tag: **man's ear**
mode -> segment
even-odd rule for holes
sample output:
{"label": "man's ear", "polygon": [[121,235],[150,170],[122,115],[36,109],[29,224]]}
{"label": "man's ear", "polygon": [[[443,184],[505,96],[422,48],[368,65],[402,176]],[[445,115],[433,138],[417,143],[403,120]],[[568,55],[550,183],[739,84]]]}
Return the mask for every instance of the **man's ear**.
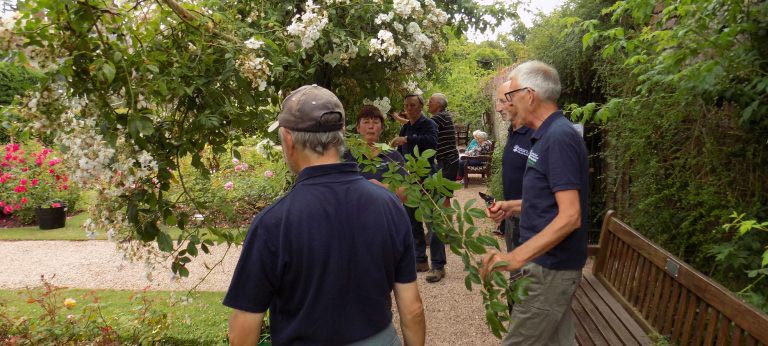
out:
{"label": "man's ear", "polygon": [[292,134],[289,130],[283,127],[280,127],[279,132],[280,130],[281,143],[282,141],[281,145],[288,150],[293,150],[294,142],[293,144]]}

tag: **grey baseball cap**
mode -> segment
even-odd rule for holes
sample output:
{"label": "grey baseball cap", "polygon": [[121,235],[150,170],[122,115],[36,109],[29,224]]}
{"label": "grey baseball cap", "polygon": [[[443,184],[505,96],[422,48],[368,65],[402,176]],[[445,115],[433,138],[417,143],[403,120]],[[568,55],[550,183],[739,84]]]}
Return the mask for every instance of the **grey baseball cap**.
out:
{"label": "grey baseball cap", "polygon": [[315,85],[305,85],[295,90],[288,95],[282,104],[282,108],[278,116],[278,120],[279,126],[292,130],[304,132],[329,132],[342,130],[345,122],[345,115],[343,106],[335,94],[325,88]]}

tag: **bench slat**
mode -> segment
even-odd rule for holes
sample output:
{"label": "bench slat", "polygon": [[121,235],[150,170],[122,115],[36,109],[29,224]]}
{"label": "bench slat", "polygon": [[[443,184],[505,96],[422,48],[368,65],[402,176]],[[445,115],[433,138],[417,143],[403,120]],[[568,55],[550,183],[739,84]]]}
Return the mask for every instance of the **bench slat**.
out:
{"label": "bench slat", "polygon": [[691,292],[687,312],[684,318],[685,324],[683,327],[681,337],[680,337],[682,345],[686,345],[690,342],[691,330],[693,326],[696,321],[702,319],[703,314],[696,314],[699,308],[699,302],[697,296]]}
{"label": "bench slat", "polygon": [[718,333],[717,344],[719,346],[723,346],[727,345],[728,341],[729,332],[730,326],[730,321],[724,316],[722,316],[720,320],[720,328]]}
{"label": "bench slat", "polygon": [[703,345],[713,345],[714,341],[715,334],[715,330],[719,321],[720,315],[714,307],[710,307],[710,311],[707,322],[708,324],[706,337]]}
{"label": "bench slat", "polygon": [[696,326],[693,332],[694,336],[693,345],[700,345],[704,335],[706,331],[705,329],[710,307],[705,301],[701,301],[699,311],[699,318]]}
{"label": "bench slat", "polygon": [[651,321],[652,319],[651,313],[656,310],[655,309],[657,302],[658,301],[654,299],[657,294],[662,283],[662,274],[660,269],[651,263],[651,281],[641,305],[642,309],[642,314],[647,321]]}
{"label": "bench slat", "polygon": [[664,319],[664,323],[661,328],[661,334],[670,336],[672,329],[673,317],[676,311],[676,305],[678,302],[680,294],[679,289],[680,286],[679,283],[673,280],[672,283],[672,293],[669,297],[668,303],[665,305],[666,309]]}
{"label": "bench slat", "polygon": [[679,341],[682,335],[683,324],[686,320],[685,318],[687,314],[690,302],[690,297],[691,295],[685,287],[681,287],[681,292],[680,297],[679,304],[676,310],[674,324],[672,334],[672,342],[679,344]]}
{"label": "bench slat", "polygon": [[741,339],[743,332],[743,330],[737,326],[735,326],[733,332],[731,345],[734,346],[741,346]]}
{"label": "bench slat", "polygon": [[605,339],[600,331],[599,326],[596,325],[594,320],[590,316],[583,305],[580,300],[574,299],[571,306],[575,319],[578,319],[583,327],[589,339],[593,341],[596,345],[609,345]]}
{"label": "bench slat", "polygon": [[611,297],[614,299],[605,299],[605,301],[611,309],[616,315],[633,337],[642,345],[647,345],[651,343],[647,335],[647,331],[652,331],[652,328],[639,315],[636,310],[632,308],[619,296],[615,293],[615,289],[609,284],[607,285],[605,279],[598,275],[593,276],[585,276],[584,279],[589,280],[591,285],[599,296],[604,297]]}
{"label": "bench slat", "polygon": [[596,323],[599,327],[601,332],[609,345],[614,345],[621,344],[621,340],[632,340],[631,344],[637,344],[632,334],[627,330],[622,321],[617,318],[615,313],[610,308],[604,298],[598,295],[595,290],[590,281],[583,279],[581,289],[577,291],[577,297],[582,303]]}
{"label": "bench slat", "polygon": [[574,326],[576,331],[575,334],[577,344],[581,346],[595,346],[594,342],[590,339],[586,332],[586,329],[578,318],[574,318]]}

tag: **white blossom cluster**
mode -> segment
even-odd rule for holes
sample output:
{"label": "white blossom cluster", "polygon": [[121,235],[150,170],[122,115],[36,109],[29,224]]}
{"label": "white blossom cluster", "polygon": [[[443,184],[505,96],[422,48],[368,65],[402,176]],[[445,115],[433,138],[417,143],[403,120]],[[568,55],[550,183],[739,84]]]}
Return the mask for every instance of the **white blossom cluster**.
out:
{"label": "white blossom cluster", "polygon": [[416,17],[420,15],[422,10],[420,2],[417,0],[394,0],[393,3],[395,12],[402,17],[405,18],[412,16]]}
{"label": "white blossom cluster", "polygon": [[393,11],[379,14],[375,17],[374,22],[382,27],[376,37],[369,40],[369,54],[381,61],[389,61],[402,63],[398,68],[417,74],[422,73],[426,68],[425,57],[445,48],[441,29],[448,19],[448,15],[436,6],[434,0],[426,0],[422,3],[418,0],[393,0]]}
{"label": "white blossom cluster", "polygon": [[402,55],[402,48],[397,45],[391,32],[387,30],[383,29],[378,32],[377,37],[370,40],[370,55],[379,55],[379,61],[393,60],[393,58]]}
{"label": "white blossom cluster", "polygon": [[390,99],[388,97],[384,97],[382,98],[378,98],[373,100],[365,99],[364,98],[363,104],[367,104],[372,105],[378,108],[382,113],[386,115],[390,111],[391,107]]}
{"label": "white blossom cluster", "polygon": [[304,12],[301,16],[297,15],[292,19],[292,22],[286,29],[289,35],[300,37],[302,48],[307,49],[311,48],[321,35],[323,29],[328,23],[328,13],[325,11],[320,9],[320,6],[314,4],[313,0],[308,0],[305,5]]}
{"label": "white blossom cluster", "polygon": [[269,66],[272,65],[270,61],[260,55],[259,49],[263,46],[264,42],[252,38],[244,42],[246,49],[243,54],[236,61],[236,65],[239,70],[245,77],[251,81],[253,88],[256,88],[260,91],[266,90],[267,82],[271,74]]}

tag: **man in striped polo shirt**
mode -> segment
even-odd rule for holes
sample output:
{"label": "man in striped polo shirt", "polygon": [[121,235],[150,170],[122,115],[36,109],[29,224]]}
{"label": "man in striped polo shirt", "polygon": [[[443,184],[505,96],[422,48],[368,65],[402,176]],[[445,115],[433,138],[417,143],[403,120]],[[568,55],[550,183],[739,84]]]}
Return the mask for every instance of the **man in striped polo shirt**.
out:
{"label": "man in striped polo shirt", "polygon": [[[457,176],[459,159],[459,154],[456,145],[456,133],[451,114],[446,109],[448,105],[446,96],[441,93],[435,93],[430,98],[427,105],[429,113],[432,114],[432,120],[437,124],[438,130],[438,137],[436,151],[436,169],[441,170],[444,178],[451,180],[455,180]],[[445,247],[442,241],[433,234],[430,238],[430,250],[438,249],[443,251],[438,255],[432,250],[433,262],[432,268],[426,277],[426,281],[432,283],[439,282],[445,275],[445,271],[444,267],[446,263]],[[445,201],[445,205],[449,206],[450,201],[448,197]],[[431,224],[427,226],[431,229]]]}

